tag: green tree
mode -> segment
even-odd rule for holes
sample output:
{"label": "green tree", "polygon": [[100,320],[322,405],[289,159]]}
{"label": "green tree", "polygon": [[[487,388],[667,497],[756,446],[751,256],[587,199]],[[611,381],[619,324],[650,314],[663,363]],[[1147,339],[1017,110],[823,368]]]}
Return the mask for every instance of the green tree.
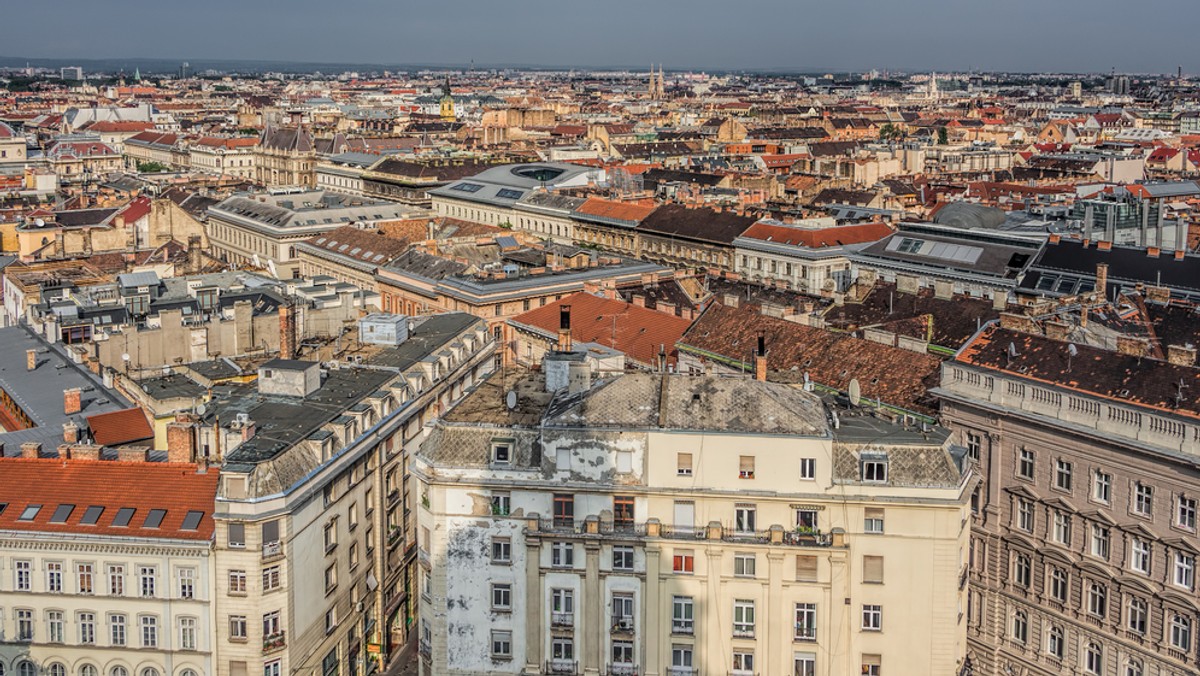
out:
{"label": "green tree", "polygon": [[141,173],[159,173],[168,171],[168,167],[158,162],[151,161],[147,162],[139,162],[137,164],[137,170]]}
{"label": "green tree", "polygon": [[938,128],[937,135],[939,145],[944,145],[948,144],[948,133],[947,128],[943,126]]}

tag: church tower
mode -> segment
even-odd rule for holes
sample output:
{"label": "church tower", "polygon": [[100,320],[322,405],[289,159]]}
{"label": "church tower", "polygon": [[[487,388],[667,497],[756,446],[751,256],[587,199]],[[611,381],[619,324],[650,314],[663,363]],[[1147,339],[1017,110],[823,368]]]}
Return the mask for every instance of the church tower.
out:
{"label": "church tower", "polygon": [[447,76],[442,88],[442,96],[440,100],[440,116],[442,120],[451,122],[456,121],[455,103],[451,92],[451,88],[449,76]]}

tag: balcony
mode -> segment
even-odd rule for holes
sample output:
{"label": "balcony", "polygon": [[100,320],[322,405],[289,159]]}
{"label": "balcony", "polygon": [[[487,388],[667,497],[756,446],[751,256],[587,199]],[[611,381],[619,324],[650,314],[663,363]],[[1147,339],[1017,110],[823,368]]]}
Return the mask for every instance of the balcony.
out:
{"label": "balcony", "polygon": [[636,665],[627,663],[615,663],[609,665],[607,672],[608,676],[638,676],[639,674],[638,668]]}
{"label": "balcony", "polygon": [[796,641],[811,642],[816,640],[816,628],[803,625],[804,624],[796,624],[794,632],[794,640]]}
{"label": "balcony", "polygon": [[286,647],[286,638],[284,630],[277,633],[268,635],[263,637],[263,654],[271,653]]}
{"label": "balcony", "polygon": [[577,662],[573,660],[557,659],[548,660],[544,670],[546,674],[566,675],[575,676],[578,672],[578,666]]}
{"label": "balcony", "polygon": [[691,621],[676,621],[678,620],[672,622],[672,634],[677,635],[690,635],[694,634],[694,623]]}
{"label": "balcony", "polygon": [[732,633],[734,638],[747,638],[751,639],[755,637],[755,631],[753,627],[737,627],[735,626]]}
{"label": "balcony", "polygon": [[574,625],[574,614],[569,612],[551,612],[551,626],[555,628],[572,628]]}
{"label": "balcony", "polygon": [[673,666],[669,668],[668,676],[694,676],[699,672],[693,667]]}
{"label": "balcony", "polygon": [[270,542],[264,542],[262,546],[262,560],[270,560],[278,558],[283,555],[282,541],[272,541]]}
{"label": "balcony", "polygon": [[611,634],[632,634],[635,630],[635,624],[633,616],[622,617],[614,617],[611,629]]}
{"label": "balcony", "polygon": [[431,659],[432,650],[430,641],[422,639],[419,643],[419,653],[423,658],[427,659]]}
{"label": "balcony", "polygon": [[765,530],[737,531],[728,528],[717,522],[712,522],[706,526],[678,526],[662,523],[655,518],[642,523],[607,522],[594,515],[581,520],[570,520],[559,518],[541,518],[536,514],[530,514],[526,519],[526,533],[533,536],[540,534],[552,535],[559,534],[576,536],[589,539],[629,539],[716,540],[777,546],[836,548],[845,548],[845,535],[839,528],[829,533],[799,529],[788,530],[778,524]]}

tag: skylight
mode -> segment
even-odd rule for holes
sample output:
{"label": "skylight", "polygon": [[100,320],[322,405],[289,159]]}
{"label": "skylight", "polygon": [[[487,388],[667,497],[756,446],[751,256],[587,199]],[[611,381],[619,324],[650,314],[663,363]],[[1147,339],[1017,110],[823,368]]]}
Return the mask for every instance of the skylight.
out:
{"label": "skylight", "polygon": [[81,520],[81,525],[95,525],[99,519],[104,510],[104,506],[89,506],[85,512]]}
{"label": "skylight", "polygon": [[450,187],[454,190],[472,193],[476,192],[482,189],[484,185],[466,182],[461,182]]}
{"label": "skylight", "polygon": [[49,523],[66,523],[76,506],[72,504],[60,504],[57,508],[51,518]]}
{"label": "skylight", "polygon": [[150,528],[154,529],[159,528],[166,514],[166,510],[158,509],[151,509],[148,514],[141,528]]}
{"label": "skylight", "polygon": [[36,518],[42,506],[40,505],[28,505],[23,511],[21,515],[18,519],[20,521],[31,521]]}
{"label": "skylight", "polygon": [[115,527],[127,527],[129,524],[136,510],[135,508],[129,508],[120,508],[112,524]]}
{"label": "skylight", "polygon": [[181,528],[184,530],[193,531],[197,530],[200,522],[205,512],[192,510],[187,512]]}

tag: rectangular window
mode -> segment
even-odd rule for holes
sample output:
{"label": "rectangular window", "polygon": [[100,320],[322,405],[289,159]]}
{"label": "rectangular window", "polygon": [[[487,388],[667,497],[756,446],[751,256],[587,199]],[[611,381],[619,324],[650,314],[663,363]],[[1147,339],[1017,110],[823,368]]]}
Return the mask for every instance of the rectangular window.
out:
{"label": "rectangular window", "polygon": [[15,574],[14,587],[16,591],[31,591],[31,581],[32,561],[20,560],[15,562],[14,567]]}
{"label": "rectangular window", "polygon": [[877,654],[863,654],[861,658],[862,666],[861,672],[862,676],[881,676],[881,656]]}
{"label": "rectangular window", "polygon": [[887,461],[879,459],[865,459],[861,461],[861,478],[863,482],[872,483],[887,483]]}
{"label": "rectangular window", "polygon": [[966,432],[965,438],[968,455],[971,459],[977,461],[979,461],[982,444],[982,435],[975,432]]}
{"label": "rectangular window", "polygon": [[64,621],[62,611],[48,611],[46,615],[47,621],[47,637],[49,642],[56,643],[60,643],[64,642]]}
{"label": "rectangular window", "polygon": [[184,599],[190,599],[194,598],[195,582],[195,570],[190,568],[185,568],[178,571],[178,590],[179,598]]}
{"label": "rectangular window", "polygon": [[493,657],[500,658],[512,658],[512,631],[491,630],[491,653]]}
{"label": "rectangular window", "polygon": [[152,616],[143,616],[140,618],[141,636],[141,647],[146,648],[157,648],[158,628],[157,618]]}
{"label": "rectangular window", "polygon": [[756,529],[756,506],[747,504],[735,505],[735,518],[734,523],[735,531],[739,533],[754,533]]}
{"label": "rectangular window", "polygon": [[634,662],[634,646],[632,642],[628,641],[613,641],[612,646],[612,664],[627,668],[631,668]]}
{"label": "rectangular window", "polygon": [[800,461],[800,467],[799,478],[802,480],[815,480],[815,458],[802,458]]}
{"label": "rectangular window", "polygon": [[614,496],[613,501],[613,517],[614,527],[625,530],[633,528],[634,524],[634,507],[635,501],[633,496]]}
{"label": "rectangular window", "polygon": [[180,648],[184,650],[196,650],[197,646],[197,627],[195,618],[184,617],[179,619],[180,644]]}
{"label": "rectangular window", "polygon": [[879,584],[883,583],[883,556],[863,555],[863,579],[864,583],[875,583]]}
{"label": "rectangular window", "polygon": [[1133,512],[1139,515],[1149,517],[1153,515],[1153,487],[1137,482],[1134,487],[1134,493]]}
{"label": "rectangular window", "polygon": [[691,453],[677,453],[677,476],[692,476],[693,472],[693,459]]}
{"label": "rectangular window", "polygon": [[552,641],[551,650],[552,660],[560,662],[568,662],[574,660],[574,644],[573,639],[567,638],[554,638]]}
{"label": "rectangular window", "polygon": [[126,616],[122,614],[112,614],[109,616],[110,634],[110,641],[112,646],[125,646],[127,639],[127,623]]}
{"label": "rectangular window", "polygon": [[877,605],[863,605],[862,610],[862,629],[865,631],[880,631],[882,627],[882,613],[881,606]]}
{"label": "rectangular window", "polygon": [[754,652],[734,651],[733,658],[732,673],[738,676],[748,676],[754,674]]}
{"label": "rectangular window", "polygon": [[1197,499],[1180,496],[1177,501],[1176,525],[1184,529],[1192,531],[1196,530],[1197,504]]}
{"label": "rectangular window", "polygon": [[1195,564],[1195,560],[1193,556],[1182,552],[1175,552],[1173,581],[1176,586],[1191,589],[1194,583]]}
{"label": "rectangular window", "polygon": [[247,639],[247,620],[245,615],[233,615],[229,617],[229,630],[230,638],[235,639]]}
{"label": "rectangular window", "polygon": [[1027,479],[1033,479],[1035,474],[1035,454],[1033,450],[1025,448],[1021,448],[1019,454],[1019,461],[1017,471],[1019,477]]}
{"label": "rectangular window", "polygon": [[1032,533],[1035,527],[1034,514],[1034,505],[1032,501],[1022,498],[1017,498],[1017,527],[1025,532]]}
{"label": "rectangular window", "polygon": [[744,479],[753,479],[755,475],[755,457],[753,456],[741,455],[743,456],[739,456],[739,478]]}
{"label": "rectangular window", "polygon": [[271,565],[263,568],[262,573],[262,591],[271,591],[277,589],[281,586],[281,565]]}
{"label": "rectangular window", "polygon": [[156,592],[156,568],[144,566],[139,568],[140,594],[143,597],[154,597]]}
{"label": "rectangular window", "polygon": [[336,547],[337,543],[337,524],[336,519],[332,519],[323,526],[323,539],[325,552],[328,553]]}
{"label": "rectangular window", "polygon": [[1110,552],[1110,532],[1108,528],[1099,524],[1093,524],[1091,530],[1091,555],[1107,560]]}
{"label": "rectangular window", "polygon": [[574,551],[573,544],[568,542],[553,542],[551,548],[551,565],[557,567],[569,567],[573,566],[573,553]]}
{"label": "rectangular window", "polygon": [[734,575],[740,577],[755,577],[756,573],[756,555],[752,553],[734,553]]}
{"label": "rectangular window", "polygon": [[634,626],[634,598],[632,594],[624,593],[613,593],[610,603],[613,626],[613,630],[632,631]]}
{"label": "rectangular window", "polygon": [[554,494],[553,499],[553,511],[554,525],[557,527],[574,527],[574,496],[571,494]]}
{"label": "rectangular window", "polygon": [[510,538],[503,538],[497,537],[492,539],[491,556],[491,562],[503,564],[511,563],[512,544]]}
{"label": "rectangular window", "polygon": [[1071,492],[1073,470],[1072,463],[1062,459],[1057,459],[1055,467],[1055,480],[1054,487],[1060,490]]}
{"label": "rectangular window", "polygon": [[1031,584],[1032,566],[1030,557],[1019,553],[1014,556],[1013,563],[1013,575],[1015,583],[1022,588],[1028,589]]}
{"label": "rectangular window", "polygon": [[493,516],[509,516],[511,507],[511,495],[508,493],[493,493],[491,500],[491,510]]}
{"label": "rectangular window", "polygon": [[263,615],[262,619],[263,633],[264,638],[269,637],[274,637],[278,636],[282,633],[280,617],[279,611],[273,611]]}
{"label": "rectangular window", "polygon": [[614,571],[632,571],[634,568],[634,549],[630,546],[618,546],[613,547],[612,553],[613,557],[612,567]]}
{"label": "rectangular window", "polygon": [[866,508],[864,520],[864,533],[880,534],[884,532],[884,510],[881,508]]}
{"label": "rectangular window", "polygon": [[1130,541],[1130,564],[1131,570],[1145,574],[1149,574],[1151,569],[1151,546],[1149,542],[1137,537],[1132,537]]}
{"label": "rectangular window", "polygon": [[124,596],[124,565],[109,565],[107,569],[107,575],[109,583],[108,593],[113,596]]}
{"label": "rectangular window", "polygon": [[1057,543],[1070,546],[1071,542],[1071,519],[1070,515],[1064,512],[1055,512],[1054,517],[1053,538]]}
{"label": "rectangular window", "polygon": [[82,644],[91,645],[95,644],[96,640],[95,636],[96,632],[95,621],[95,614],[88,612],[82,612],[77,614],[77,623],[79,634],[79,642]]}
{"label": "rectangular window", "polygon": [[82,594],[90,594],[94,593],[94,587],[93,564],[89,563],[81,563],[76,565],[77,575],[77,593]]}
{"label": "rectangular window", "polygon": [[245,525],[242,523],[231,523],[228,525],[227,542],[229,548],[245,548]]}
{"label": "rectangular window", "polygon": [[1096,501],[1107,504],[1111,502],[1112,480],[1112,475],[1098,470],[1093,473],[1093,483],[1092,498]]}
{"label": "rectangular window", "polygon": [[694,572],[694,553],[690,550],[675,550],[673,554],[673,572],[685,574],[690,574]]}
{"label": "rectangular window", "polygon": [[798,653],[794,655],[794,667],[793,672],[794,676],[816,676],[816,655],[812,653]]}
{"label": "rectangular window", "polygon": [[814,555],[796,555],[796,581],[801,582],[816,582],[818,578],[818,558]]}
{"label": "rectangular window", "polygon": [[794,629],[794,639],[801,641],[816,641],[816,634],[817,612],[815,603],[795,603],[794,620],[795,624]]}
{"label": "rectangular window", "polygon": [[674,596],[672,602],[672,634],[680,634],[689,635],[694,633],[694,603],[692,597],[684,596]]}
{"label": "rectangular window", "polygon": [[28,642],[33,640],[34,628],[33,611],[28,609],[16,609],[17,631],[16,637],[18,641]]}
{"label": "rectangular window", "polygon": [[47,592],[54,593],[59,593],[63,591],[62,587],[63,579],[63,564],[60,562],[47,562],[46,566],[47,572]]}
{"label": "rectangular window", "polygon": [[338,583],[337,568],[336,563],[326,567],[324,574],[324,585],[325,593],[328,594],[336,589]]}
{"label": "rectangular window", "polygon": [[510,465],[512,461],[512,447],[510,443],[506,442],[494,442],[492,446],[492,462],[497,465]]}
{"label": "rectangular window", "polygon": [[499,610],[506,611],[511,610],[512,596],[511,584],[491,584],[491,606],[493,610]]}
{"label": "rectangular window", "polygon": [[689,673],[693,665],[693,649],[691,645],[684,645],[676,644],[672,646],[672,667],[678,668],[683,673]]}
{"label": "rectangular window", "polygon": [[228,575],[229,583],[229,594],[245,594],[247,591],[247,578],[246,571],[242,570],[231,570]]}
{"label": "rectangular window", "polygon": [[739,638],[753,638],[755,633],[755,603],[751,600],[734,600],[733,627],[733,636]]}

